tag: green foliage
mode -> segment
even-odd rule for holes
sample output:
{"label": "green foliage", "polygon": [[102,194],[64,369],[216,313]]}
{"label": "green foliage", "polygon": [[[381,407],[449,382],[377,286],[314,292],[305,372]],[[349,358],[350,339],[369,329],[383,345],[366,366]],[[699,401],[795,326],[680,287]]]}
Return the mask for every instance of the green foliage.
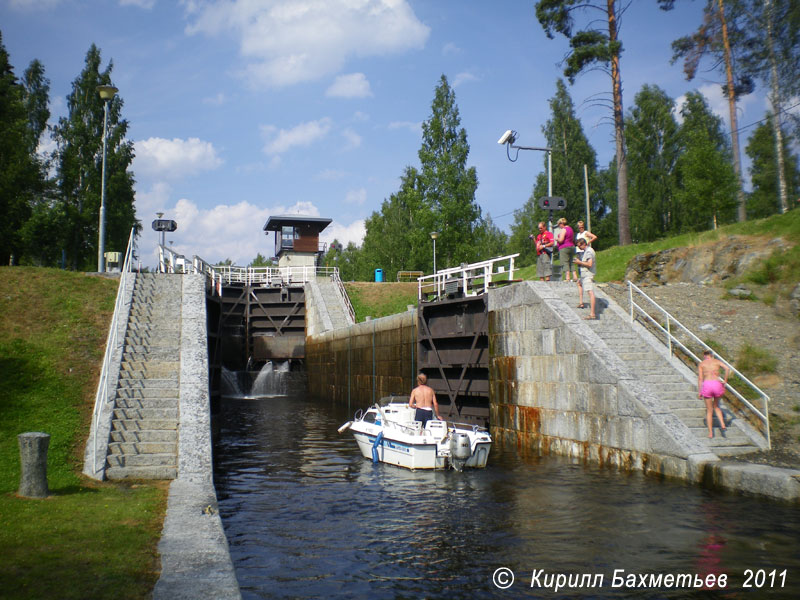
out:
{"label": "green foliage", "polygon": [[[616,146],[616,197],[617,209],[615,215],[618,221],[617,227],[620,245],[631,244],[628,204],[629,200],[626,149],[622,101],[622,87],[619,60],[623,47],[618,38],[619,19],[627,4],[620,5],[614,0],[539,0],[535,6],[537,18],[548,37],[552,39],[555,32],[562,34],[569,40],[571,50],[564,59],[564,74],[572,84],[579,73],[596,68],[610,72],[612,103],[612,109]],[[584,29],[575,32],[575,17],[578,13],[587,15],[588,20]],[[597,15],[603,15],[603,19],[598,19]]]}
{"label": "green foliage", "polygon": [[27,90],[17,79],[0,35],[0,216],[0,264],[8,264],[12,256],[17,263],[26,248],[21,230],[31,213],[31,205],[44,188],[44,166],[34,153],[38,136],[32,129],[27,110],[30,97]]}
{"label": "green foliage", "polygon": [[690,92],[681,111],[684,120],[680,133],[683,141],[684,149],[676,164],[678,183],[676,197],[679,207],[675,215],[676,231],[700,231],[735,221],[736,217],[738,182],[731,163],[730,150],[722,130],[721,120],[712,113],[704,97],[697,92]]}
{"label": "green foliage", "polygon": [[750,378],[751,377],[766,373],[775,373],[777,370],[778,360],[769,351],[750,344],[744,344],[739,350],[735,366],[740,371]]}
{"label": "green foliage", "polygon": [[[58,147],[57,156],[59,199],[61,206],[51,205],[51,209],[64,218],[61,224],[65,236],[53,243],[66,249],[68,264],[74,269],[96,269],[100,201],[102,188],[102,165],[104,121],[104,103],[97,92],[97,85],[111,85],[112,62],[101,72],[101,51],[93,44],[87,52],[84,70],[73,82],[72,92],[67,99],[69,115],[61,118],[54,131]],[[128,171],[133,159],[133,143],[125,139],[128,123],[120,117],[124,101],[116,95],[108,104],[108,125],[106,174],[106,251],[124,251],[132,226],[141,231],[141,223],[135,218],[133,175]]]}
{"label": "green foliage", "polygon": [[[593,229],[607,215],[608,209],[603,196],[596,192],[599,188],[596,167],[596,153],[590,144],[576,115],[573,101],[563,80],[556,81],[556,94],[549,100],[551,116],[542,129],[548,146],[552,149],[552,179],[553,195],[563,197],[567,200],[567,209],[553,214],[553,219],[565,217],[572,226],[579,220],[586,220],[584,165],[587,165],[589,177],[590,201],[591,218]],[[515,211],[509,242],[509,252],[520,253],[519,264],[524,265],[536,263],[535,247],[529,238],[530,234],[537,232],[537,225],[540,221],[548,223],[549,212],[539,208],[538,199],[548,195],[547,156],[543,154],[544,172],[539,174],[531,195],[522,208]]]}
{"label": "green foliage", "polygon": [[[768,115],[767,120],[756,128],[747,145],[745,151],[752,161],[749,170],[753,189],[747,200],[747,218],[763,218],[781,211],[778,178],[778,165],[774,132],[772,118]],[[789,198],[796,198],[800,192],[800,171],[797,158],[791,151],[787,134],[783,138],[784,174]]]}
{"label": "green foliage", "polygon": [[366,235],[360,252],[347,250],[331,256],[330,260],[338,260],[342,278],[370,280],[375,268],[383,268],[387,279],[394,279],[398,270],[420,270],[431,273],[433,266],[433,243],[429,234],[435,231],[439,233],[436,250],[437,269],[490,257],[486,254],[504,246],[504,236],[489,220],[483,218],[475,197],[478,182],[475,167],[467,167],[469,148],[466,131],[460,127],[460,118],[454,92],[443,74],[436,89],[430,116],[423,124],[422,144],[419,151],[420,168],[406,167],[401,179],[400,189],[383,202],[380,211],[374,212],[365,222]]}
{"label": "green foliage", "polygon": [[635,97],[634,104],[626,121],[626,138],[628,145],[628,160],[630,191],[631,234],[634,241],[641,242],[654,240],[665,235],[678,233],[680,223],[676,217],[681,212],[676,200],[676,167],[681,151],[679,127],[672,113],[674,102],[664,91],[656,86],[645,85]]}
{"label": "green foliage", "polygon": [[260,267],[274,267],[275,265],[274,261],[265,257],[259,252],[253,260],[248,266],[249,267],[257,268]]}

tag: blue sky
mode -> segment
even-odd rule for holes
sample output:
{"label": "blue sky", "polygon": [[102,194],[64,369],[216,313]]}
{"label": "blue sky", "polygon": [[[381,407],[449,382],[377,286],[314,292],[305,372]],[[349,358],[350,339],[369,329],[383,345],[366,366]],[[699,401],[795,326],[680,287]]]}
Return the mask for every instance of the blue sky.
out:
{"label": "blue sky", "polygon": [[[480,184],[476,200],[501,229],[509,230],[515,210],[525,203],[545,159],[539,152],[525,152],[512,164],[496,141],[507,128],[519,131],[518,144],[543,147],[542,129],[568,44],[562,36],[549,41],[535,18],[532,0],[114,0],[0,0],[0,29],[18,76],[34,57],[42,61],[51,82],[51,109],[54,120],[66,113],[66,98],[93,42],[101,49],[104,64],[113,59],[113,79],[124,101],[123,116],[130,121],[129,135],[135,146],[136,208],[145,229],[139,249],[145,264],[152,264],[157,235],[149,226],[159,211],[178,222],[178,231],[168,236],[177,251],[213,262],[228,258],[244,266],[259,252],[269,257],[274,244],[261,230],[269,215],[300,213],[334,219],[321,239],[361,242],[364,220],[399,188],[399,178],[406,165],[418,165],[422,121],[429,117],[434,91],[442,73],[451,81],[471,148],[469,164],[476,167]],[[671,41],[696,29],[704,2],[680,3],[672,13],[659,11],[655,0],[633,0],[621,20],[622,74],[626,110],[643,84],[657,84],[677,99],[690,90],[700,90],[728,124],[717,73],[701,73],[695,81],[686,83],[680,64],[669,65]],[[608,75],[595,71],[581,76],[570,90],[586,132],[603,167],[614,157],[613,133],[607,111],[585,104],[590,97],[610,91]],[[753,94],[739,103],[739,127],[763,119],[767,106],[762,94]],[[741,133],[743,148],[752,128]]]}

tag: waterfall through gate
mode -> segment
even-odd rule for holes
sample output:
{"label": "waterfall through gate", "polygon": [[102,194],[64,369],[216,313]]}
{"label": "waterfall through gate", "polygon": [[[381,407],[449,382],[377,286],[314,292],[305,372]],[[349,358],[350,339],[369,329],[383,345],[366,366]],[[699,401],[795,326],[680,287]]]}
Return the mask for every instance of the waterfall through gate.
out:
{"label": "waterfall through gate", "polygon": [[260,370],[231,371],[222,366],[222,396],[233,398],[254,399],[287,395],[289,391],[290,366],[289,361],[267,361]]}

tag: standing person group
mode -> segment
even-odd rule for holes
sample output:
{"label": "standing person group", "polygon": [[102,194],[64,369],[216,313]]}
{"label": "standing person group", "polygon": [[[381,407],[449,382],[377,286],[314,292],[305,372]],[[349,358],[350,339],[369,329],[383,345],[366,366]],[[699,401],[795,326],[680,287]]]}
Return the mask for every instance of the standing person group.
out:
{"label": "standing person group", "polygon": [[585,319],[596,319],[596,300],[594,292],[594,279],[596,272],[596,255],[590,244],[598,237],[587,230],[583,221],[577,221],[578,232],[576,235],[568,223],[567,219],[562,217],[558,221],[555,235],[551,234],[543,222],[538,223],[538,235],[531,234],[529,238],[535,242],[537,258],[537,276],[542,281],[549,281],[552,274],[552,254],[554,245],[558,248],[560,265],[565,272],[565,281],[575,280],[578,284],[579,298],[578,308],[586,308],[583,299],[584,291],[589,295],[590,314]]}

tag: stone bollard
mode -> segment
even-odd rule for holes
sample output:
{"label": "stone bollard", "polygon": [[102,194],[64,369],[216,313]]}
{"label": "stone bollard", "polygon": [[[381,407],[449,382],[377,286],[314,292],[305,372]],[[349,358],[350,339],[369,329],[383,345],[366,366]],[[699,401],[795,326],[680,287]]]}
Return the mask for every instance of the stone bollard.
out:
{"label": "stone bollard", "polygon": [[21,480],[18,495],[22,497],[33,498],[46,498],[49,494],[47,479],[47,457],[50,435],[42,432],[26,432],[18,435],[21,464]]}

